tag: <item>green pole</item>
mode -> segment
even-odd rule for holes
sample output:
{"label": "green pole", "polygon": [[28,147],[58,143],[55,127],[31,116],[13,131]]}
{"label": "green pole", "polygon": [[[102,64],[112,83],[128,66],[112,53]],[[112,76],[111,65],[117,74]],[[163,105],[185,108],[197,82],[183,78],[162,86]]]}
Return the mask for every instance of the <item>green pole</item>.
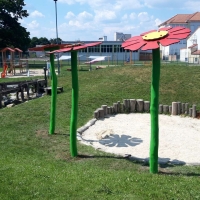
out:
{"label": "green pole", "polygon": [[71,113],[70,130],[70,150],[72,158],[77,156],[77,140],[76,135],[77,129],[77,125],[78,107],[78,91],[79,89],[78,84],[78,80],[77,63],[77,51],[72,51],[71,54],[71,63],[72,81],[72,104]]}
{"label": "green pole", "polygon": [[152,74],[151,93],[151,104],[150,108],[151,120],[151,130],[150,149],[150,172],[153,173],[158,173],[158,156],[159,136],[159,111],[159,89],[160,69],[160,50],[159,48],[153,50],[153,57],[152,62],[153,60],[152,69]]}
{"label": "green pole", "polygon": [[51,106],[50,121],[50,125],[49,134],[54,134],[55,132],[55,123],[56,119],[55,121],[56,115],[56,107],[57,91],[57,77],[55,72],[54,59],[54,54],[52,54],[54,53],[50,54],[50,64],[51,80]]}

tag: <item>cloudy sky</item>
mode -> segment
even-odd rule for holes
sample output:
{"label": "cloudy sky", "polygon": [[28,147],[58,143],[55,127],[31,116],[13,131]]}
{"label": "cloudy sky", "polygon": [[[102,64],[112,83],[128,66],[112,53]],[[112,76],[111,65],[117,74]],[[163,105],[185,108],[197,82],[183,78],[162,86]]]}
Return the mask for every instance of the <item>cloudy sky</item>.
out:
{"label": "cloudy sky", "polygon": [[[57,3],[58,30],[58,34],[61,39],[65,41],[73,41],[77,40],[86,41],[94,41],[103,36],[107,36],[108,40],[110,41],[114,40],[114,33],[117,32],[129,33],[133,36],[152,29],[157,29],[158,25],[177,14],[189,14],[200,11],[200,0],[58,0]],[[24,9],[28,10],[29,16],[20,21],[22,26],[24,26],[30,33],[32,37],[47,37],[48,39],[56,37],[56,29],[55,6],[54,0],[25,0],[26,5]]]}

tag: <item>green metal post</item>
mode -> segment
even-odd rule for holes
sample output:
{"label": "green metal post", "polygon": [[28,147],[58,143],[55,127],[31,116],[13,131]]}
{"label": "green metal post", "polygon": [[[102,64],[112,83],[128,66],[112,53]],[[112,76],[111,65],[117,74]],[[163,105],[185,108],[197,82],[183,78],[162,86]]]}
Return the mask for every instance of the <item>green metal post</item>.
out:
{"label": "green metal post", "polygon": [[72,104],[71,113],[70,130],[70,150],[72,158],[77,156],[77,134],[77,126],[78,108],[78,89],[79,91],[78,83],[78,79],[77,62],[77,51],[72,51],[71,54],[71,64],[72,82]]}
{"label": "green metal post", "polygon": [[150,108],[151,120],[151,130],[150,149],[150,172],[153,173],[157,173],[158,171],[158,156],[159,136],[159,93],[159,89],[160,69],[160,50],[159,48],[157,49],[152,50],[153,54],[153,57],[152,62],[153,60],[152,69],[152,74],[151,93],[151,104]]}
{"label": "green metal post", "polygon": [[55,72],[54,59],[54,54],[52,54],[54,53],[50,54],[50,64],[51,80],[51,106],[50,121],[50,125],[49,134],[54,134],[55,132],[56,113],[56,107],[57,91],[57,77]]}

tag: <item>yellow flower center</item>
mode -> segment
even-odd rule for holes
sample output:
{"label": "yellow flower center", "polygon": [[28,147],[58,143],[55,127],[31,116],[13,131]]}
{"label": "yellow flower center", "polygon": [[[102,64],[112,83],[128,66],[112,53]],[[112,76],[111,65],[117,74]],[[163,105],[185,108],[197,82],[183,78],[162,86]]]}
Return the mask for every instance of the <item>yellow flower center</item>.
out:
{"label": "yellow flower center", "polygon": [[152,40],[159,39],[165,37],[168,33],[168,31],[155,31],[157,32],[152,32],[147,34],[141,37],[145,40]]}

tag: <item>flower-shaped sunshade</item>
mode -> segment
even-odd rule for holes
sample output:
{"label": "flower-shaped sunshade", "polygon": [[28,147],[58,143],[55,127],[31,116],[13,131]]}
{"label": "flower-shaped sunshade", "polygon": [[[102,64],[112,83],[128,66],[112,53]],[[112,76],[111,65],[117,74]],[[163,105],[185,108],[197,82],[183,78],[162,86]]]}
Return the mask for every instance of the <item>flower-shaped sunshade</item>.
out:
{"label": "flower-shaped sunshade", "polygon": [[150,108],[151,120],[151,128],[150,151],[150,160],[149,158],[150,166],[150,173],[158,173],[158,161],[159,127],[159,122],[158,118],[159,114],[159,90],[160,68],[160,52],[159,45],[166,46],[177,43],[182,39],[184,39],[188,37],[190,33],[190,29],[183,27],[174,27],[176,28],[168,27],[164,28],[160,28],[158,31],[154,30],[144,33],[139,36],[133,37],[125,41],[122,45],[123,49],[128,49],[134,51],[139,49],[144,50],[152,50],[152,71],[151,94],[151,104]]}
{"label": "flower-shaped sunshade", "polygon": [[88,44],[81,43],[69,44],[64,46],[64,48],[50,52],[51,53],[53,53],[66,52],[79,50],[89,47],[100,45],[102,42],[95,42],[93,43],[86,43]]}
{"label": "flower-shaped sunshade", "polygon": [[159,48],[159,44],[163,45],[161,46],[167,46],[176,43],[180,42],[181,39],[184,39],[188,37],[190,33],[190,29],[183,27],[173,27],[175,28],[169,27],[163,27],[165,28],[160,28],[158,31],[154,30],[152,30],[148,32],[143,33],[139,36],[136,36],[129,39],[125,41],[122,45],[123,48],[124,46],[124,49],[128,49],[133,51],[137,50],[141,48],[141,50],[148,50],[155,49]]}

